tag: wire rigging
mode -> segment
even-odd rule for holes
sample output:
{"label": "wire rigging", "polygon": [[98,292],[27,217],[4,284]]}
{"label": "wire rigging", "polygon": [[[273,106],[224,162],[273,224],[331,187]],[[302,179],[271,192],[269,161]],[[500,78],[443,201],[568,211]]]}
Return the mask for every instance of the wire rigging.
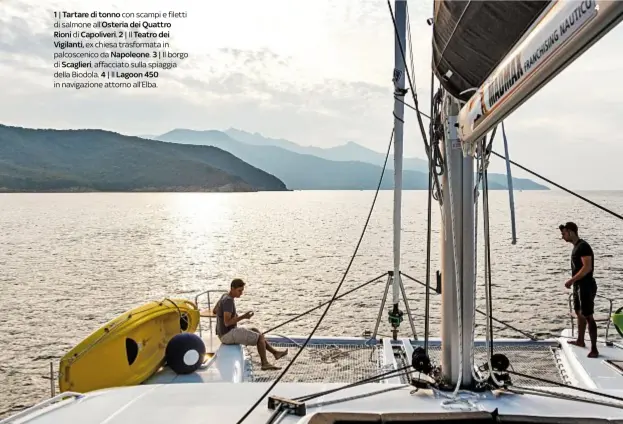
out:
{"label": "wire rigging", "polygon": [[[489,202],[488,193],[489,195],[488,179],[487,164],[486,159],[481,162],[481,169],[483,181],[483,209],[484,251],[484,274],[485,290],[486,312],[486,342],[489,352],[487,356],[487,362],[490,376],[495,384],[501,385],[497,378],[492,364],[494,339],[493,336],[493,322],[492,318],[493,314],[492,281],[490,246],[490,223]],[[488,149],[485,151],[486,137],[481,141],[481,152],[484,152],[486,158]],[[491,135],[488,146],[492,145],[494,134]]]}
{"label": "wire rigging", "polygon": [[392,129],[387,151],[377,187],[370,209],[361,234],[347,267],[331,299],[328,303],[323,313],[317,322],[315,326],[301,347],[279,375],[268,388],[246,412],[236,424],[241,424],[270,392],[288,371],[306,347],[324,319],[333,303],[336,299],[341,288],[355,259],[365,234],[375,206],[382,183],[394,137],[394,129]]}
{"label": "wire rigging", "polygon": [[[426,257],[426,281],[425,304],[425,342],[424,344],[425,354],[428,355],[429,336],[430,326],[430,275],[431,253],[432,231],[432,224],[431,220],[432,214],[433,184],[433,172],[432,162],[429,165],[428,179],[427,214],[427,234]],[[431,82],[431,109],[432,111],[434,86],[434,75]],[[432,141],[433,127],[433,123],[429,122],[429,136]]]}
{"label": "wire rigging", "polygon": [[[564,187],[541,175],[521,165],[514,161],[509,159],[510,163],[525,171],[566,192],[596,207],[601,210],[606,212],[619,219],[623,220],[623,216],[593,201],[571,190]],[[494,151],[491,151],[492,154],[504,160],[506,160],[504,156]]]}
{"label": "wire rigging", "polygon": [[[277,329],[313,312],[317,310],[331,302],[331,299],[322,303],[315,307],[308,310],[273,327],[263,332],[264,335],[273,332]],[[387,272],[373,279],[363,283],[356,287],[336,297],[335,300],[338,300],[346,296],[351,293],[356,291],[368,285],[379,281],[383,277],[388,274]]]}
{"label": "wire rigging", "polygon": [[[474,368],[474,357],[475,331],[476,327],[475,323],[477,292],[477,254],[478,250],[477,247],[478,215],[478,196],[479,198],[478,184],[476,184],[474,196],[474,262],[473,283],[472,298],[473,306],[471,335],[470,342],[471,346],[470,353],[470,367],[473,379],[479,383],[485,382],[488,378],[488,376],[479,377]],[[476,169],[479,171],[482,165],[481,159],[482,155],[477,155],[476,160]]]}
{"label": "wire rigging", "polygon": [[[623,215],[615,212],[573,191],[524,166],[510,159],[509,158],[509,163],[552,185],[586,202],[611,215],[623,221]],[[492,154],[501,159],[506,160],[505,156],[502,155],[491,149],[491,145],[487,148],[488,155]],[[431,120],[431,117],[426,115],[410,105],[405,103],[406,106],[418,112],[418,116],[423,116]],[[497,126],[493,129],[490,143],[492,142],[497,129]],[[433,112],[432,117],[437,116]]]}
{"label": "wire rigging", "polygon": [[[429,323],[431,221],[432,198],[442,202],[441,190],[438,177],[446,171],[440,152],[439,141],[444,134],[440,131],[441,125],[439,111],[443,94],[441,87],[434,96],[434,72],[431,76],[431,117],[420,112],[415,85],[411,77],[414,73],[411,30],[407,7],[407,19],[408,43],[410,51],[410,69],[407,63],[390,0],[387,1],[392,19],[397,42],[400,48],[407,78],[415,106],[408,105],[403,99],[394,98],[417,112],[417,118],[429,163],[428,198],[427,254],[426,273],[425,352],[428,353]],[[477,194],[482,179],[484,232],[485,242],[485,294],[486,304],[487,342],[489,350],[488,363],[493,381],[500,386],[503,386],[496,378],[492,367],[493,346],[493,329],[491,263],[489,217],[488,187],[488,170],[489,158],[492,153],[500,158],[506,159],[491,149],[497,126],[493,130],[487,146],[485,136],[481,143],[480,158],[478,162],[480,167],[475,189]],[[379,276],[339,296],[338,294],[352,265],[364,236],[381,186],[394,134],[392,130],[388,149],[377,189],[362,233],[343,276],[331,299],[265,332],[265,334],[314,311],[327,304],[327,306],[314,328],[294,357],[266,391],[237,423],[242,422],[268,394],[287,372],[314,335],[334,301],[379,279]],[[622,220],[622,216],[572,191],[567,189],[509,159],[510,163],[587,202]],[[459,320],[459,348],[461,359],[459,366],[459,380],[453,394],[455,397],[459,390],[462,377],[462,336],[463,326],[461,310],[462,294],[459,284],[457,286],[457,300]],[[379,376],[367,378],[340,388],[298,398],[304,401],[368,382],[381,379],[385,376],[409,368],[405,367]],[[458,229],[453,221],[452,230],[455,268],[459,282],[455,233]],[[429,145],[422,120],[422,115],[429,118]],[[526,378],[540,378],[511,372]],[[471,0],[463,11],[467,10]],[[441,54],[441,60],[447,44]],[[477,230],[477,218],[474,234]],[[476,214],[478,202],[476,198]],[[560,385],[570,387],[564,384]]]}
{"label": "wire rigging", "polygon": [[[411,73],[408,68],[404,49],[398,33],[398,29],[393,9],[390,0],[387,1],[387,2],[393,24],[396,41],[398,44],[405,69],[406,74],[413,100],[415,109],[417,112],[417,119],[429,164],[433,164],[433,156],[427,138],[426,133],[419,109],[419,103],[417,98],[417,94],[414,82],[413,83]],[[435,187],[437,187],[438,192],[440,192],[439,188],[440,186],[438,176],[434,174],[435,183]],[[409,18],[407,13],[407,22],[409,22]]]}

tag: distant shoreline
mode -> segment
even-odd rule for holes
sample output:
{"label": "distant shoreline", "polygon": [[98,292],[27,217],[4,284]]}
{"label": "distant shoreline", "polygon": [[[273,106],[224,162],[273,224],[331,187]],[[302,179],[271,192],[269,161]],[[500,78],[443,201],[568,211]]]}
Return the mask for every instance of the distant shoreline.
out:
{"label": "distant shoreline", "polygon": [[[84,189],[68,189],[46,190],[14,190],[0,189],[0,194],[72,194],[95,193],[126,193],[130,194],[137,193],[246,193],[269,192],[303,192],[326,191],[376,191],[376,189],[350,189],[346,188],[342,189],[287,189],[283,190],[237,189],[192,189],[146,189],[124,190],[106,190]],[[541,189],[513,189],[514,192],[528,191],[529,192],[550,192],[555,190]],[[416,191],[425,193],[428,189],[402,189],[403,192]],[[505,191],[509,191],[505,188],[488,190],[498,192]],[[617,190],[600,190],[595,189],[591,190],[580,190],[583,191],[619,191]],[[378,191],[393,191],[393,188],[383,188]]]}

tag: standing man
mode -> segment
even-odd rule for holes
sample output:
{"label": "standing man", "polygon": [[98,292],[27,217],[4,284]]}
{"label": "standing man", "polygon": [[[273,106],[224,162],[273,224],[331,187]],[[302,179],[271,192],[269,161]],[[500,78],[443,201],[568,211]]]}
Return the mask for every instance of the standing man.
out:
{"label": "standing man", "polygon": [[571,256],[571,262],[572,278],[565,283],[565,287],[569,289],[573,286],[573,295],[574,309],[578,319],[578,333],[577,340],[567,342],[580,347],[585,347],[585,333],[587,325],[591,342],[591,349],[588,355],[589,359],[598,357],[599,353],[597,349],[597,326],[593,316],[594,312],[594,300],[596,295],[597,289],[596,281],[593,277],[594,263],[594,255],[591,246],[584,240],[578,237],[578,228],[576,224],[571,221],[559,226],[564,241],[574,244]]}
{"label": "standing man", "polygon": [[279,351],[275,349],[267,342],[262,334],[256,328],[248,329],[237,325],[241,320],[250,319],[254,313],[250,311],[237,316],[234,298],[240,298],[244,290],[245,284],[243,280],[236,278],[231,283],[229,292],[223,295],[214,308],[213,312],[217,317],[216,333],[222,343],[226,345],[237,344],[248,346],[256,346],[260,357],[262,370],[277,370],[281,368],[268,363],[266,351],[271,352],[277,361],[288,353],[287,349],[283,351]]}

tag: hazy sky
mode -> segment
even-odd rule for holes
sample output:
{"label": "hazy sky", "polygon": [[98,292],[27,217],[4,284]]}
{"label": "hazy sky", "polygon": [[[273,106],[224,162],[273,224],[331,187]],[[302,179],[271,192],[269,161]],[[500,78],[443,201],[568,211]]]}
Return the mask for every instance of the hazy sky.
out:
{"label": "hazy sky", "polygon": [[[0,0],[0,123],[29,127],[66,128],[102,128],[128,134],[159,134],[175,128],[222,129],[233,127],[271,137],[289,139],[300,144],[330,147],[351,140],[378,151],[385,151],[392,124],[393,27],[385,0],[202,0],[49,1],[43,0]],[[623,26],[619,26],[508,119],[506,125],[512,158],[573,189],[623,189],[623,136],[617,126],[623,117],[623,84],[619,83],[623,67]],[[172,48],[191,54],[178,69],[162,72],[159,90],[74,90],[53,88],[53,10],[90,12],[94,10],[143,12],[169,10],[188,12],[188,19],[172,21]],[[425,22],[432,14],[432,0],[409,1],[417,84],[421,105],[427,110],[430,75],[431,28]],[[424,157],[414,113],[406,111],[405,154]],[[501,161],[492,159],[493,171],[504,169]],[[502,144],[496,144],[496,150],[503,152]]]}

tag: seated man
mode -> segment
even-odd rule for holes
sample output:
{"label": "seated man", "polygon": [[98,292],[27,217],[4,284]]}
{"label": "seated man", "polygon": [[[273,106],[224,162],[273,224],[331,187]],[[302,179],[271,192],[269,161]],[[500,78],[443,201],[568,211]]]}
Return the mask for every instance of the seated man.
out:
{"label": "seated man", "polygon": [[256,328],[250,329],[242,327],[238,327],[237,323],[245,319],[249,319],[253,316],[253,312],[247,312],[241,316],[237,315],[234,299],[241,297],[244,290],[245,283],[240,279],[235,279],[231,282],[230,291],[221,297],[212,311],[217,317],[216,333],[223,345],[239,344],[247,346],[256,345],[261,361],[262,370],[276,370],[281,368],[268,363],[266,352],[267,350],[272,353],[276,360],[280,359],[288,353],[287,349],[283,351],[279,351],[275,349],[267,342],[262,334]]}

